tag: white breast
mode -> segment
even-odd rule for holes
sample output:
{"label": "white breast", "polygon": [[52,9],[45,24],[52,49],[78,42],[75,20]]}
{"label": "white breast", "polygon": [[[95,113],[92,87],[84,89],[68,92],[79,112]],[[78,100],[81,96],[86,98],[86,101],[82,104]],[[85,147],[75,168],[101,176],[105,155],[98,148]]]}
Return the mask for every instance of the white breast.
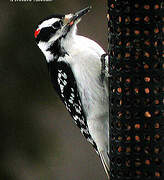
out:
{"label": "white breast", "polygon": [[[104,96],[106,100],[106,96],[103,93],[104,90],[102,85],[100,81],[101,69],[101,55],[105,53],[103,49],[95,42],[85,37],[76,35],[69,39],[65,39],[62,43],[63,46],[67,53],[68,52],[69,56],[67,56],[67,58],[60,59],[62,60],[69,63],[70,64],[76,79],[82,101],[84,108],[85,111],[87,115],[91,113],[93,106],[95,109],[95,113],[97,108],[98,112],[101,108],[101,104],[104,108]],[[99,103],[96,102],[98,101]]]}

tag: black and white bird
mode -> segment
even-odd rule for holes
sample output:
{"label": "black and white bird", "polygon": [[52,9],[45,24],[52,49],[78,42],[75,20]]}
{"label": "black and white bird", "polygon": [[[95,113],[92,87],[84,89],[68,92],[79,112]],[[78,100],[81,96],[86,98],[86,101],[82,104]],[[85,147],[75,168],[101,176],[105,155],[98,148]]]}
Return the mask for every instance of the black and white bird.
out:
{"label": "black and white bird", "polygon": [[101,57],[105,52],[97,43],[90,39],[83,36],[77,35],[77,25],[80,21],[81,17],[87,13],[90,9],[90,6],[73,14],[61,15],[52,15],[41,21],[38,25],[34,35],[37,44],[45,56],[52,84],[71,115],[74,121],[80,129],[85,138],[91,143],[99,155],[101,159],[108,177],[109,175],[109,114],[108,110],[109,105],[108,96],[108,81],[106,76],[102,80]]}

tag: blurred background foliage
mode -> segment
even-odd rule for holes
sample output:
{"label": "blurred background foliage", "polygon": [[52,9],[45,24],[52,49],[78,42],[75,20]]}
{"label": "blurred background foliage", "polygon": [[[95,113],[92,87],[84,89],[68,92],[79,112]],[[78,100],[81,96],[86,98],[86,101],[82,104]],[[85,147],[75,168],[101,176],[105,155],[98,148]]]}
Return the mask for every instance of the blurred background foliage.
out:
{"label": "blurred background foliage", "polygon": [[[74,12],[87,6],[89,1],[85,0],[56,0],[52,2],[10,2],[10,0],[0,1],[0,79],[0,115],[1,121],[0,132],[1,136],[0,159],[0,180],[78,180],[105,180],[106,176],[98,156],[97,155],[90,144],[83,138],[79,130],[73,122],[70,116],[54,91],[50,82],[47,70],[47,66],[44,57],[39,49],[35,44],[33,35],[37,24],[42,18],[55,13],[67,13]],[[79,33],[96,41],[106,50],[107,46],[107,28],[106,13],[107,9],[105,0],[91,0],[90,3],[94,9],[86,16],[85,16],[79,25]]]}

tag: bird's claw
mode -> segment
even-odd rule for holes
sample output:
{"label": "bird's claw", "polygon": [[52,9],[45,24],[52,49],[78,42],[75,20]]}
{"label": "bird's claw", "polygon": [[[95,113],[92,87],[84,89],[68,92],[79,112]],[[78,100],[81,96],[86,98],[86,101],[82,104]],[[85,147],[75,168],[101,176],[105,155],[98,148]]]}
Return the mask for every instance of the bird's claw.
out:
{"label": "bird's claw", "polygon": [[103,82],[104,80],[104,78],[107,77],[107,78],[110,77],[109,72],[109,65],[108,58],[109,54],[105,53],[106,54],[102,54],[101,59],[101,78]]}

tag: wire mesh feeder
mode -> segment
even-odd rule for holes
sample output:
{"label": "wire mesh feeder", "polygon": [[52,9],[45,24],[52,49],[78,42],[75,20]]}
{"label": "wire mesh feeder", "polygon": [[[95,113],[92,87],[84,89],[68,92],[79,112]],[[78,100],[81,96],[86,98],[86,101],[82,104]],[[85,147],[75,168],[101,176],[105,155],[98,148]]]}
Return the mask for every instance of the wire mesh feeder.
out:
{"label": "wire mesh feeder", "polygon": [[164,24],[164,11],[162,8],[162,0],[152,1],[154,0],[135,0],[131,1],[125,0],[108,0],[108,13],[109,41],[110,67],[109,67],[111,76],[110,81],[110,125],[110,179],[113,180],[132,180],[139,179],[146,180],[150,179],[153,180],[157,179],[162,180],[164,179],[164,167],[163,162],[164,158],[163,147],[164,143],[163,138],[164,126],[164,57],[162,54],[162,50],[164,46],[164,38],[163,40],[164,27],[161,26]]}

